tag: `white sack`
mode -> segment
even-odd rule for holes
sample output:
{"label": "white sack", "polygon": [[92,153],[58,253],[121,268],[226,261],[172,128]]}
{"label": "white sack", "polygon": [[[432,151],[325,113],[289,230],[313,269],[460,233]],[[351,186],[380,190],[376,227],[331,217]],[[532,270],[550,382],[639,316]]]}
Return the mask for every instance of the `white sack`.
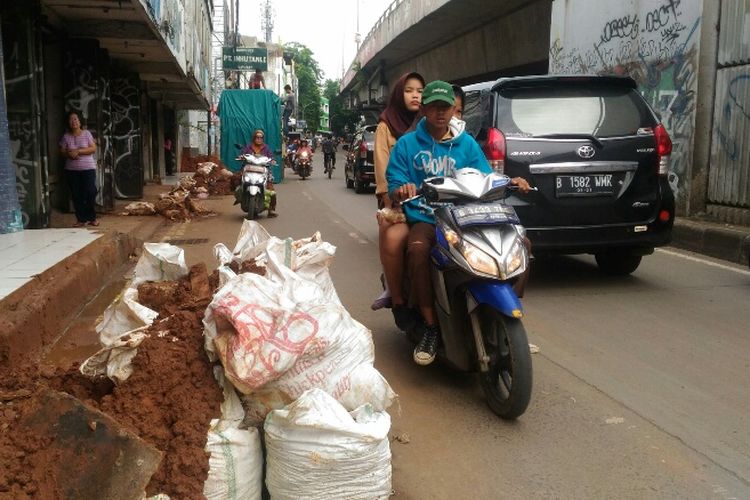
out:
{"label": "white sack", "polygon": [[147,327],[142,327],[119,337],[83,362],[78,370],[84,375],[93,378],[106,376],[117,384],[125,381],[132,373],[132,360],[137,353],[137,348],[147,336],[144,332]]}
{"label": "white sack", "polygon": [[262,493],[262,483],[263,459],[259,433],[255,427],[245,430],[234,428],[219,430],[214,427],[218,420],[212,420],[207,440],[206,451],[210,453],[208,477],[204,483],[203,493],[207,500],[260,500]]}
{"label": "white sack", "polygon": [[178,280],[188,274],[188,269],[185,262],[184,251],[179,247],[165,243],[144,243],[142,254],[135,268],[135,276],[133,280],[133,286],[137,287],[138,284],[148,281],[157,281]]}
{"label": "white sack", "polygon": [[281,410],[275,410],[268,414],[264,425],[267,456],[266,485],[273,500],[321,499],[387,499],[391,493],[391,455],[388,437],[391,421],[387,412],[375,412],[370,405],[365,405],[350,413],[323,390],[313,389],[304,393],[298,400]]}
{"label": "white sack", "polygon": [[99,336],[100,342],[103,346],[114,346],[118,344],[118,339],[127,333],[151,324],[159,314],[138,302],[138,293],[136,287],[129,285],[124,290],[105,310],[102,321],[94,327]]}
{"label": "white sack", "polygon": [[243,251],[254,247],[270,238],[270,234],[258,222],[245,220],[241,227],[235,247],[232,253],[241,261],[246,259],[243,255]]}
{"label": "white sack", "polygon": [[253,273],[244,273],[230,280],[214,297],[207,309],[204,319],[206,348],[212,358],[220,358],[227,377],[241,393],[250,394],[256,418],[263,418],[267,412],[294,401],[307,389],[322,388],[351,410],[365,403],[371,403],[377,412],[389,407],[395,396],[385,379],[373,368],[374,348],[370,331],[351,317],[345,308],[328,300],[317,285],[292,273],[285,282],[275,282]]}

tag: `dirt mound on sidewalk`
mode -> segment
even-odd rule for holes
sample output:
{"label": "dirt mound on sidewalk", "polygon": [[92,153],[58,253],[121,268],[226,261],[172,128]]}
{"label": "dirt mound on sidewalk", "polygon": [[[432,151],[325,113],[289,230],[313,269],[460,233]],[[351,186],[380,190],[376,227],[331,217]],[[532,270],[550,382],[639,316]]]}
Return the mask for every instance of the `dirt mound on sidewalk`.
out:
{"label": "dirt mound on sidewalk", "polygon": [[[210,420],[219,416],[223,394],[212,374],[212,367],[203,348],[202,318],[213,291],[204,264],[193,266],[187,278],[149,289],[150,299],[159,302],[160,316],[146,332],[148,336],[139,347],[133,362],[133,373],[125,383],[115,386],[106,378],[92,380],[81,375],[76,364],[65,370],[40,372],[36,363],[29,360],[12,367],[0,362],[0,464],[0,497],[27,498],[37,495],[41,498],[63,498],[48,473],[50,463],[42,463],[40,451],[50,444],[18,426],[19,419],[29,411],[35,393],[47,387],[71,394],[90,406],[107,414],[164,453],[163,461],[147,487],[147,494],[165,493],[174,498],[187,499],[202,498],[203,485],[208,473],[208,454],[204,451]],[[174,294],[168,296],[164,290],[175,290]]]}

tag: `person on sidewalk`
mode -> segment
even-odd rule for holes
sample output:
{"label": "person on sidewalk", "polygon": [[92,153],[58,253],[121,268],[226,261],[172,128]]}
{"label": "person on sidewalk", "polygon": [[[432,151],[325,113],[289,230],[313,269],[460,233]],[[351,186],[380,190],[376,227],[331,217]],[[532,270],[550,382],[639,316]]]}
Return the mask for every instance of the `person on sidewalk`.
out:
{"label": "person on sidewalk", "polygon": [[[257,156],[265,156],[273,159],[273,153],[264,140],[265,136],[265,132],[261,129],[256,129],[252,136],[251,142],[241,149],[241,154],[251,154]],[[273,182],[273,178],[269,169],[265,189],[269,197],[268,204],[268,218],[278,217],[278,213],[276,212],[277,198]]]}
{"label": "person on sidewalk", "polygon": [[[450,84],[437,80],[427,84],[423,91],[421,110],[424,117],[418,123],[415,131],[406,134],[398,140],[391,154],[386,172],[389,199],[399,203],[414,197],[423,180],[428,177],[453,175],[456,170],[464,168],[475,168],[487,174],[492,173],[492,169],[476,141],[463,130],[463,121],[453,120],[455,96]],[[439,333],[435,316],[433,291],[430,273],[430,252],[436,241],[434,216],[431,207],[422,200],[418,199],[402,204],[409,228],[407,244],[407,272],[409,279],[409,305],[419,309],[424,323],[424,333],[413,354],[414,361],[422,366],[434,362],[438,345]],[[510,183],[517,185],[520,192],[528,192],[531,188],[524,178],[513,178]]]}
{"label": "person on sidewalk", "polygon": [[95,208],[95,201],[97,192],[96,183],[96,164],[94,156],[96,149],[94,138],[88,130],[82,128],[80,114],[75,111],[71,111],[67,114],[68,130],[59,141],[60,154],[65,157],[65,174],[71,193],[77,221],[73,227],[98,226]]}

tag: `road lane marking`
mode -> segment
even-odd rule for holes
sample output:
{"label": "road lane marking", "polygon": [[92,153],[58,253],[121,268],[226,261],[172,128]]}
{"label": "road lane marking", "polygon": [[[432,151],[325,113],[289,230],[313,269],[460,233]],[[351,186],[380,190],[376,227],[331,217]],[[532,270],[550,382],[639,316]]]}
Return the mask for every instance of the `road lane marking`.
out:
{"label": "road lane marking", "polygon": [[348,233],[350,237],[358,242],[358,243],[363,244],[369,244],[369,241],[361,238],[359,234],[355,232],[351,232],[349,233]]}
{"label": "road lane marking", "polygon": [[750,271],[724,264],[719,263],[705,258],[702,258],[676,251],[657,248],[656,252],[664,253],[669,255],[683,258],[687,260],[704,264],[740,274],[747,276],[750,276]]}

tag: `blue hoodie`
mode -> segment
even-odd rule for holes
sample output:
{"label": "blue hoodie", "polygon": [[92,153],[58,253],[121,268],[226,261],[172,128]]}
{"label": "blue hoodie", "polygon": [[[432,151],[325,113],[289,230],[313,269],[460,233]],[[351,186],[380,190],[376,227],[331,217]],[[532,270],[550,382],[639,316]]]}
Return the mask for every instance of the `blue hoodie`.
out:
{"label": "blue hoodie", "polygon": [[[422,118],[417,125],[416,130],[402,136],[397,142],[391,152],[386,172],[389,194],[406,183],[414,183],[418,189],[425,178],[438,176],[449,177],[454,175],[455,170],[468,167],[475,168],[485,173],[491,173],[492,170],[480,147],[474,139],[464,132],[465,123],[459,120],[452,119],[449,126],[453,134],[452,138],[438,142],[429,133],[426,127],[426,119]],[[408,224],[419,222],[435,223],[432,209],[420,198],[403,205]]]}

